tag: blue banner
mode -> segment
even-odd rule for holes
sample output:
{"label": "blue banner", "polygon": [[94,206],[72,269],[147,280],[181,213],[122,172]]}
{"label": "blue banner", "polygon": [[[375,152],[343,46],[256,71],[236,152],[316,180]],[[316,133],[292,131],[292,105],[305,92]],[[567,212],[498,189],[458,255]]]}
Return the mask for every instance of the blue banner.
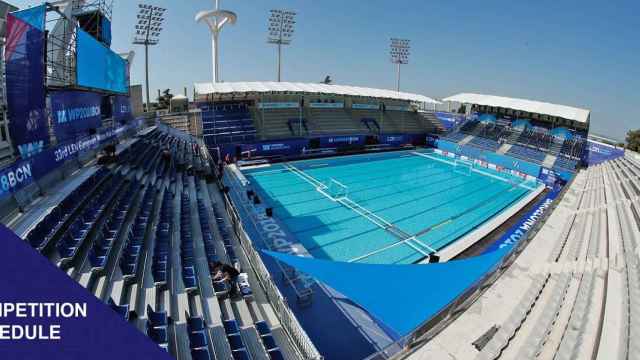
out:
{"label": "blue banner", "polygon": [[95,149],[99,146],[113,140],[116,137],[128,130],[137,128],[143,123],[140,121],[136,121],[116,128],[110,128],[101,133],[71,142],[66,143],[53,148],[42,151],[32,157],[18,161],[4,168],[0,169],[0,198],[1,198],[21,190],[35,181],[39,180],[60,166],[68,160],[74,159],[84,152]]}
{"label": "blue banner", "polygon": [[101,106],[102,96],[96,93],[76,91],[53,91],[50,95],[51,110],[56,137],[59,142],[65,142],[82,136],[86,136],[89,129],[98,129],[101,125]]}
{"label": "blue banner", "polygon": [[585,156],[585,160],[590,166],[599,164],[605,161],[612,160],[624,156],[625,151],[624,148],[620,148],[610,145],[591,140],[588,140],[586,145],[587,147],[586,151],[584,151]]}
{"label": "blue banner", "polygon": [[122,124],[128,122],[133,118],[130,97],[122,95],[117,95],[113,97],[113,109],[112,113],[114,121],[118,122]]}
{"label": "blue banner", "polygon": [[503,236],[483,252],[483,254],[487,254],[503,248],[518,244],[527,233],[537,222],[541,220],[544,214],[552,204],[559,194],[561,190],[560,188],[555,188],[543,198],[536,203],[534,207],[523,216],[520,219],[516,224],[509,228]]}
{"label": "blue banner", "polygon": [[5,53],[6,89],[9,124],[9,130],[16,153],[25,159],[43,150],[49,144],[49,131],[46,113],[44,78],[44,31],[43,33],[44,23],[45,5],[9,14],[7,18],[7,29]]}
{"label": "blue banner", "polygon": [[76,42],[77,62],[77,85],[88,88],[104,90],[119,93],[128,93],[127,72],[127,65],[125,60],[120,56],[105,46],[83,30],[79,29]]}
{"label": "blue banner", "polygon": [[364,145],[364,141],[365,137],[358,135],[353,135],[349,136],[332,136],[324,137],[320,138],[320,146],[324,148],[331,148],[352,145]]}
{"label": "blue banner", "polygon": [[169,354],[91,293],[72,279],[5,226],[0,224],[0,286],[2,290],[2,335],[1,355],[3,360],[59,359],[72,360],[91,358],[92,360],[139,359],[173,360]]}
{"label": "blue banner", "polygon": [[402,134],[397,134],[395,135],[385,135],[381,136],[380,143],[384,144],[397,145],[408,143],[409,141],[407,140],[409,136]]}

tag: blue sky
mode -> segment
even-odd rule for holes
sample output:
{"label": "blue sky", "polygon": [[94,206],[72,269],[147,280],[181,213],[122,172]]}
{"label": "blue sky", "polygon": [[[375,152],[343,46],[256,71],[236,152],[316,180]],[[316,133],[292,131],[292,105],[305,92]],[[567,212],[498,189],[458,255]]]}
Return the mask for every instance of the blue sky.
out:
{"label": "blue sky", "polygon": [[[592,109],[592,131],[621,139],[629,128],[640,128],[640,121],[633,108],[640,102],[639,80],[640,76],[640,3],[636,0],[621,0],[613,2],[565,0],[513,1],[502,0],[470,1],[307,0],[247,1],[222,0],[222,7],[238,13],[238,24],[224,29],[221,46],[222,76],[225,81],[275,80],[275,48],[266,43],[267,12],[272,8],[286,8],[298,11],[296,32],[292,46],[284,50],[284,81],[318,82],[329,73],[336,83],[384,88],[394,88],[395,71],[388,58],[388,44],[390,36],[412,39],[411,63],[402,69],[402,90],[439,98],[461,92],[473,92],[527,98]],[[151,85],[153,98],[159,89],[171,88],[175,94],[187,86],[190,94],[194,82],[211,81],[210,37],[205,25],[195,23],[194,16],[198,11],[213,8],[213,0],[148,0],[147,3],[168,8],[161,44],[151,50]],[[114,51],[136,50],[137,54],[132,71],[132,83],[142,83],[144,78],[144,48],[131,46],[137,1],[115,0],[113,17]],[[14,1],[19,6],[38,3],[31,0]]]}

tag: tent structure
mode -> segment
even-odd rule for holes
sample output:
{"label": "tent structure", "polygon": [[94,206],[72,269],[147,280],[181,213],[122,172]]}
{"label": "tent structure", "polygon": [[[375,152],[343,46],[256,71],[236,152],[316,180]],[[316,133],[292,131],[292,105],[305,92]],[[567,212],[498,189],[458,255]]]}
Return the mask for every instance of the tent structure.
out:
{"label": "tent structure", "polygon": [[264,253],[296,269],[313,277],[346,296],[364,308],[373,316],[390,328],[399,336],[404,336],[409,334],[423,323],[433,317],[486,274],[494,269],[504,255],[508,252],[510,248],[504,248],[487,254],[467,259],[434,264],[406,265],[391,265],[338,262],[290,255],[265,250]]}
{"label": "tent structure", "polygon": [[561,118],[584,124],[588,124],[590,119],[590,110],[567,106],[537,101],[489,95],[476,94],[472,93],[462,93],[442,99],[443,101],[478,105],[496,107],[515,110]]}
{"label": "tent structure", "polygon": [[421,95],[390,90],[341,85],[331,85],[319,83],[268,82],[226,82],[222,83],[199,83],[195,84],[195,91],[198,97],[206,97],[210,96],[214,97],[228,95],[269,94],[282,94],[286,95],[301,94],[316,94],[346,96],[358,96],[362,97],[408,101],[427,104],[440,104],[440,102],[428,97]]}

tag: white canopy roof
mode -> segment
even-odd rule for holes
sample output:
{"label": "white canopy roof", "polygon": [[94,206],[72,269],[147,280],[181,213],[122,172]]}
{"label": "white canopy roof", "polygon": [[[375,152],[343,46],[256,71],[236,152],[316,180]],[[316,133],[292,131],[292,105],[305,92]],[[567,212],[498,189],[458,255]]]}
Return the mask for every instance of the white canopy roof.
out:
{"label": "white canopy roof", "polygon": [[470,93],[462,93],[446,98],[442,101],[446,101],[480,105],[498,107],[557,117],[558,117],[582,123],[589,123],[590,110],[536,101],[521,99]]}
{"label": "white canopy roof", "polygon": [[227,82],[223,83],[195,83],[195,90],[199,96],[205,95],[218,95],[248,93],[293,93],[322,94],[356,96],[399,100],[435,104],[439,104],[439,102],[431,98],[422,95],[399,92],[389,90],[339,85],[330,85],[318,83],[267,82]]}

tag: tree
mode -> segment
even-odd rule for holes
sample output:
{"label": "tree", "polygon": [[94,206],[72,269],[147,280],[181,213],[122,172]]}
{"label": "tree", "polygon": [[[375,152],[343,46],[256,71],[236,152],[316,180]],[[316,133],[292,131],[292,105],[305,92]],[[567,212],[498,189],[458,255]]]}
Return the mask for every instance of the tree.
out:
{"label": "tree", "polygon": [[630,130],[627,134],[626,140],[628,149],[636,152],[640,152],[640,129],[636,130]]}
{"label": "tree", "polygon": [[174,95],[170,94],[170,89],[167,89],[163,91],[163,95],[161,95],[158,99],[158,109],[169,109],[170,105],[170,102]]}

